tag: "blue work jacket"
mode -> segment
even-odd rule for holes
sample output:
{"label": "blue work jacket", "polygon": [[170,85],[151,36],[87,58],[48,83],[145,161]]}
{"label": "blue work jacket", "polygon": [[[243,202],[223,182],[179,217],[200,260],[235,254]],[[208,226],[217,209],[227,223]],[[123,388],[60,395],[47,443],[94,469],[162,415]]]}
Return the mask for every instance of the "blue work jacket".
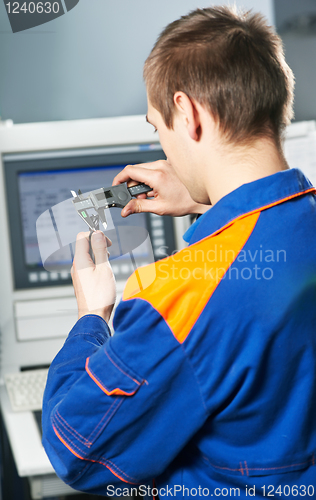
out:
{"label": "blue work jacket", "polygon": [[[59,477],[76,489],[111,496],[125,495],[128,488],[140,487],[140,491],[170,497],[235,496],[241,498],[273,496],[279,498],[316,498],[316,205],[315,190],[299,169],[290,169],[243,185],[223,198],[195,222],[186,235],[190,245],[171,256],[138,270],[128,281],[114,318],[115,335],[111,337],[107,324],[98,316],[88,315],[78,321],[50,367],[43,405],[43,445]],[[155,490],[149,490],[155,477]]]}

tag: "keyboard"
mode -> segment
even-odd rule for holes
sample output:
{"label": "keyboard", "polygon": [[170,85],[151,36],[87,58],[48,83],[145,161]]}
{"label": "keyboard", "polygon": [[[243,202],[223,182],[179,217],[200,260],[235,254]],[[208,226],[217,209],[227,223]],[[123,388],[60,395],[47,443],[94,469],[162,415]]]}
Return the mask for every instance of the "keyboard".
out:
{"label": "keyboard", "polygon": [[43,395],[47,379],[48,369],[36,369],[34,370],[28,370],[21,372],[6,374],[5,377],[5,383],[13,411],[33,411],[42,409],[42,405]]}

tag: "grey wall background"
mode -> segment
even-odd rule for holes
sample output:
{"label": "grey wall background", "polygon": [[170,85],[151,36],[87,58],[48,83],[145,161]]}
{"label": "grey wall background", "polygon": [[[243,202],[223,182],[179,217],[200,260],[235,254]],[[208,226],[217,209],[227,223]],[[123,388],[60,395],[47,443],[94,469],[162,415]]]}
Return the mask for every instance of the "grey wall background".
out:
{"label": "grey wall background", "polygon": [[[162,28],[168,23],[198,7],[204,7],[227,2],[207,0],[100,0],[81,0],[73,10],[55,20],[24,32],[12,34],[3,1],[0,0],[0,114],[3,119],[13,119],[15,123],[71,119],[93,118],[146,113],[146,98],[142,75],[143,64]],[[274,11],[273,0],[237,0],[237,5],[262,12],[274,24]]]}
{"label": "grey wall background", "polygon": [[316,0],[275,0],[275,21],[277,29],[281,36],[284,44],[287,62],[292,69],[296,78],[294,112],[295,110],[295,121],[303,120],[316,119]]}

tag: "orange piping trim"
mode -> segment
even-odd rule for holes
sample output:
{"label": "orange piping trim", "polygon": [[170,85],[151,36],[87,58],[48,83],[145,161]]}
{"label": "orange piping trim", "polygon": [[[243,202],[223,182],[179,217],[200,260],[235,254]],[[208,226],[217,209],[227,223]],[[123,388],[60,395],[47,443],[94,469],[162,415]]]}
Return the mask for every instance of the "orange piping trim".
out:
{"label": "orange piping trim", "polygon": [[133,483],[126,480],[113,471],[112,468],[102,462],[90,459],[87,459],[82,457],[73,450],[65,441],[60,435],[56,429],[54,425],[53,427],[54,431],[57,436],[61,442],[65,445],[68,450],[77,457],[82,460],[89,461],[95,463],[100,463],[101,465],[105,465],[113,474],[114,475],[124,482],[128,483],[129,484],[139,484],[137,483]]}
{"label": "orange piping trim", "polygon": [[[307,190],[299,192],[284,198],[276,201],[264,206],[253,210],[244,214],[243,214],[232,220],[211,235],[208,235],[206,238],[213,236],[225,229],[230,225],[236,221],[240,219],[253,214],[259,211],[262,211],[277,205],[294,198],[297,197],[301,196],[310,192],[315,192],[316,194],[316,188],[312,187]],[[203,241],[202,239],[198,242]]]}
{"label": "orange piping trim", "polygon": [[92,379],[100,388],[103,392],[105,392],[108,396],[115,395],[122,395],[129,396],[135,394],[135,393],[138,388],[135,390],[129,393],[121,390],[122,389],[116,388],[111,391],[108,391],[98,380],[92,373],[89,368],[88,363],[90,358],[87,358],[85,367],[88,374]]}
{"label": "orange piping trim", "polygon": [[60,435],[56,429],[54,425],[53,427],[54,431],[57,436],[61,442],[65,445],[68,450],[78,458],[82,460],[86,460],[85,459],[75,452],[65,441]]}
{"label": "orange piping trim", "polygon": [[[194,248],[194,246],[200,244],[202,241],[215,236],[237,221],[241,219],[251,215],[259,211],[262,211],[277,205],[294,198],[301,196],[310,192],[316,192],[316,188],[313,187],[301,192],[297,193],[276,201],[268,205],[263,206],[241,215],[231,220],[224,226],[220,228],[213,233],[203,238],[202,239],[186,248]],[[128,284],[134,275],[132,274],[127,282],[127,286],[125,286],[123,293],[123,302],[131,299],[139,293],[144,288],[139,286],[139,290],[132,292],[127,293]],[[156,267],[158,264],[162,264],[170,258],[169,256],[164,258],[153,264],[149,264],[146,268],[147,268],[153,265]],[[139,271],[137,268],[137,282],[139,285]]]}
{"label": "orange piping trim", "polygon": [[[249,212],[247,212],[231,220],[224,226],[223,226],[210,235],[208,235],[197,242],[185,248],[192,248],[196,245],[207,239],[216,235],[240,219],[248,216],[260,211],[260,212],[289,200],[303,195],[312,192],[316,193],[316,188],[314,187],[308,189],[278,200],[262,207],[260,207]],[[123,301],[132,299],[134,294],[135,296],[143,287],[136,292],[131,294],[126,298],[124,298],[126,286],[123,293]],[[158,262],[154,263],[155,266],[162,263],[170,258],[170,256],[168,256],[163,259],[159,260]],[[133,277],[132,273],[128,281]],[[147,267],[151,266],[154,264],[149,264]],[[137,273],[139,275],[139,271],[137,268]],[[137,283],[139,280],[139,276],[137,278]]]}
{"label": "orange piping trim", "polygon": [[[208,240],[213,237],[217,235],[230,226],[242,220],[242,219],[250,217],[256,214],[260,214],[264,210],[289,200],[311,192],[316,192],[316,189],[313,187],[295,194],[291,195],[262,207],[260,207],[233,219],[213,233],[200,240],[188,248],[194,249],[195,246],[199,246],[203,242]],[[185,339],[189,333],[190,329],[188,323],[181,335],[174,331],[174,325],[170,325],[170,320],[168,320],[165,313],[168,313],[168,311],[162,312],[153,302],[149,300],[149,302],[164,318],[167,322],[172,332],[179,342],[182,343]],[[129,300],[137,297],[144,300],[148,300],[146,296],[146,291],[144,297],[142,291],[138,290],[130,291],[133,285],[131,281],[132,276],[129,281],[131,285],[129,290],[128,287],[128,283],[125,289],[123,295],[123,300]],[[170,259],[170,257],[165,258],[155,264],[155,267],[162,264]],[[215,287],[216,289],[218,282]],[[137,279],[138,282],[138,276]]]}
{"label": "orange piping trim", "polygon": [[[155,484],[155,480],[154,477],[152,481],[153,483],[153,489],[157,489],[156,482]],[[156,497],[154,494],[153,496],[153,500],[159,500],[159,497]]]}

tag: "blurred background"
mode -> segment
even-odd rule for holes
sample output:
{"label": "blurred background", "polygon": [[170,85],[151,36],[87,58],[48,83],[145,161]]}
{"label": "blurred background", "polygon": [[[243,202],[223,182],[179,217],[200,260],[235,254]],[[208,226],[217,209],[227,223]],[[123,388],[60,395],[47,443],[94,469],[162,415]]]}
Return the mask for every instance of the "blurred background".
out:
{"label": "blurred background", "polygon": [[[80,0],[77,6],[66,14],[46,24],[13,35],[5,9],[4,2],[0,2],[0,116],[4,119],[12,119],[16,123],[116,116],[146,113],[146,99],[142,76],[143,64],[162,28],[171,21],[197,7],[204,7],[220,3],[201,0],[161,0],[157,2],[150,0]],[[296,86],[295,119],[300,120],[316,118],[316,101],[314,97],[316,70],[316,0],[238,0],[236,5],[262,12],[276,28],[284,42],[287,59],[295,74]]]}
{"label": "blurred background", "polygon": [[[146,98],[142,75],[143,64],[161,30],[166,24],[193,9],[220,3],[203,0],[161,0],[157,2],[150,0],[80,0],[76,7],[66,14],[46,24],[13,35],[5,9],[4,2],[0,2],[0,115],[3,119],[12,119],[15,123],[105,117],[146,113]],[[295,120],[316,119],[316,101],[314,94],[316,71],[316,0],[238,0],[236,5],[262,12],[276,28],[284,42],[287,59],[295,74],[296,83]]]}
{"label": "blurred background", "polygon": [[[15,123],[105,117],[146,113],[146,98],[142,75],[143,64],[158,35],[166,24],[195,8],[213,5],[221,2],[202,0],[161,0],[157,2],[150,0],[81,0],[70,12],[48,23],[28,30],[13,34],[5,10],[4,2],[0,1],[0,115],[3,120],[12,119]],[[316,118],[316,104],[313,96],[316,72],[316,0],[237,0],[237,5],[263,13],[275,27],[284,40],[287,59],[296,76],[296,120]]]}
{"label": "blurred background", "polygon": [[274,13],[275,25],[278,33],[283,40],[287,62],[294,72],[296,80],[295,95],[295,121],[316,119],[316,97],[315,93],[316,75],[316,0],[274,0]]}
{"label": "blurred background", "polygon": [[[158,36],[165,25],[194,9],[233,2],[196,0],[82,0],[69,12],[46,24],[13,34],[4,4],[10,0],[0,1],[0,115],[2,120],[11,120],[15,123],[42,122],[145,114],[147,108],[145,88],[142,77],[143,64]],[[295,121],[316,120],[316,0],[236,0],[237,6],[261,12],[283,39],[287,61],[296,77],[295,98]],[[30,500],[28,486],[17,476],[8,440],[0,419],[0,483],[5,483],[0,490],[0,500]]]}

